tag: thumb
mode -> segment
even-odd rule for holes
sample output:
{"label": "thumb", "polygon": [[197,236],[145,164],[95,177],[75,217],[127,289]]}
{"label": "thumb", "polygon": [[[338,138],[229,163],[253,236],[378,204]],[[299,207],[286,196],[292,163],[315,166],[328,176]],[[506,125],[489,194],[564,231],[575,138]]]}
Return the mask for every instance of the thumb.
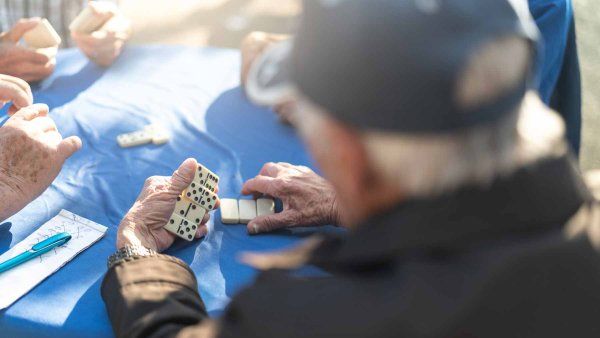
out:
{"label": "thumb", "polygon": [[77,136],[71,136],[64,139],[59,143],[58,148],[58,152],[63,159],[64,160],[68,159],[72,155],[82,147],[82,143],[81,139]]}
{"label": "thumb", "polygon": [[22,19],[17,22],[5,36],[6,39],[14,43],[18,43],[19,41],[26,32],[34,28],[39,24],[41,19],[36,17],[37,18]]}
{"label": "thumb", "polygon": [[273,231],[281,228],[294,226],[294,215],[292,211],[283,211],[283,212],[271,215],[259,216],[250,221],[247,225],[247,230],[249,234],[256,234]]}
{"label": "thumb", "polygon": [[171,178],[171,183],[172,187],[180,193],[186,188],[190,185],[193,180],[195,175],[196,169],[198,165],[196,160],[192,158],[188,158],[181,164],[177,170],[175,170]]}

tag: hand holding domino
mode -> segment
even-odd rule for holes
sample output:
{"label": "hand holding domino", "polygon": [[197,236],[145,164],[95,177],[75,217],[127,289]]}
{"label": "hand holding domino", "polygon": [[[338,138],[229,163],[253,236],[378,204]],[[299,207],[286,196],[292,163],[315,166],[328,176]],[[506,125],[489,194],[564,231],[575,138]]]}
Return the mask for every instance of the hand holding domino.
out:
{"label": "hand holding domino", "polygon": [[100,29],[104,25],[116,14],[116,8],[114,4],[109,2],[91,2],[88,6],[84,8],[72,22],[69,26],[69,30],[72,32],[84,34],[89,34]]}
{"label": "hand holding domino", "polygon": [[166,230],[185,240],[190,241],[194,239],[196,231],[201,224],[206,214],[218,207],[219,201],[217,194],[219,177],[203,165],[198,163],[193,180],[177,199],[176,205],[172,214],[164,228]]}
{"label": "hand holding domino", "polygon": [[58,46],[61,42],[61,38],[56,31],[49,22],[46,18],[40,20],[38,24],[33,28],[23,34],[23,39],[27,46],[31,48],[36,49],[54,47]]}
{"label": "hand holding domino", "polygon": [[[117,233],[117,247],[120,248],[126,245],[140,245],[159,252],[165,250],[173,244],[177,236],[189,241],[206,235],[208,231],[206,223],[209,217],[209,211],[186,199],[182,194],[194,180],[198,166],[197,161],[191,158],[184,161],[171,176],[152,176],[147,179],[136,201],[120,223]],[[219,205],[218,200],[215,207]]]}
{"label": "hand holding domino", "polygon": [[[270,211],[272,206],[271,202],[261,202],[260,198],[256,203],[255,209],[258,215],[253,215],[253,201],[240,200],[238,204],[239,223],[247,223],[247,229],[250,234],[255,234],[288,227],[295,227],[329,225],[336,225],[340,223],[335,191],[330,183],[318,175],[308,167],[292,165],[288,163],[266,163],[257,176],[249,180],[243,185],[241,193],[245,195],[264,196],[270,196],[281,200],[283,204],[283,211],[274,214]],[[265,214],[258,216],[259,209],[265,210]],[[222,207],[222,214],[227,214]],[[223,202],[224,206],[231,202]]]}

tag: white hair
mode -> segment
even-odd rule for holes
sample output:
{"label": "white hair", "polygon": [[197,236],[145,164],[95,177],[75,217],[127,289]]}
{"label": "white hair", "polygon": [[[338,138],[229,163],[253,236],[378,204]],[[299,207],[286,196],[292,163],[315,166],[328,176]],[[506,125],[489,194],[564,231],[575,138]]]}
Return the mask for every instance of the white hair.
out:
{"label": "white hair", "polygon": [[[530,92],[516,110],[492,124],[444,134],[408,134],[374,131],[362,132],[361,138],[373,171],[384,181],[396,186],[405,194],[416,197],[423,197],[441,194],[468,185],[487,186],[496,178],[510,174],[519,168],[545,157],[564,155],[567,148],[564,139],[564,124],[561,118],[542,103],[536,93]],[[524,78],[528,67],[529,50],[521,39],[505,38],[483,46],[472,58],[459,78],[456,95],[457,102],[466,107],[476,106],[498,97]],[[311,138],[325,134],[323,119],[327,116],[322,109],[304,98],[300,98],[298,106],[303,111],[294,119],[304,137]]]}

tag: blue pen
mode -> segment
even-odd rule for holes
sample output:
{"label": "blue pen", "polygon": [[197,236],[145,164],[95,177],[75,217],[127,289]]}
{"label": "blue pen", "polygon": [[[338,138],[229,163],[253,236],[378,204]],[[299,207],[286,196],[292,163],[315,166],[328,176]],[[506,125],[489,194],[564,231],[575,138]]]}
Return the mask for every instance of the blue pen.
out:
{"label": "blue pen", "polygon": [[31,249],[4,262],[0,263],[0,273],[10,269],[16,266],[29,260],[39,256],[53,249],[66,243],[70,240],[72,236],[65,232],[53,236],[37,244],[33,245]]}

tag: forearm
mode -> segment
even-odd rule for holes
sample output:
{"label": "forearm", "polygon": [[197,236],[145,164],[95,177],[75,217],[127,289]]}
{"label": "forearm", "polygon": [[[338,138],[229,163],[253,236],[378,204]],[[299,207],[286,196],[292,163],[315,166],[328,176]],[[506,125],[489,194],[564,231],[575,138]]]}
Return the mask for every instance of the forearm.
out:
{"label": "forearm", "polygon": [[142,257],[117,264],[107,272],[102,285],[102,295],[116,336],[132,338],[139,337],[177,337],[185,329],[199,324],[207,318],[205,307],[197,290],[197,283],[195,277],[189,268],[181,261],[165,255]]}

